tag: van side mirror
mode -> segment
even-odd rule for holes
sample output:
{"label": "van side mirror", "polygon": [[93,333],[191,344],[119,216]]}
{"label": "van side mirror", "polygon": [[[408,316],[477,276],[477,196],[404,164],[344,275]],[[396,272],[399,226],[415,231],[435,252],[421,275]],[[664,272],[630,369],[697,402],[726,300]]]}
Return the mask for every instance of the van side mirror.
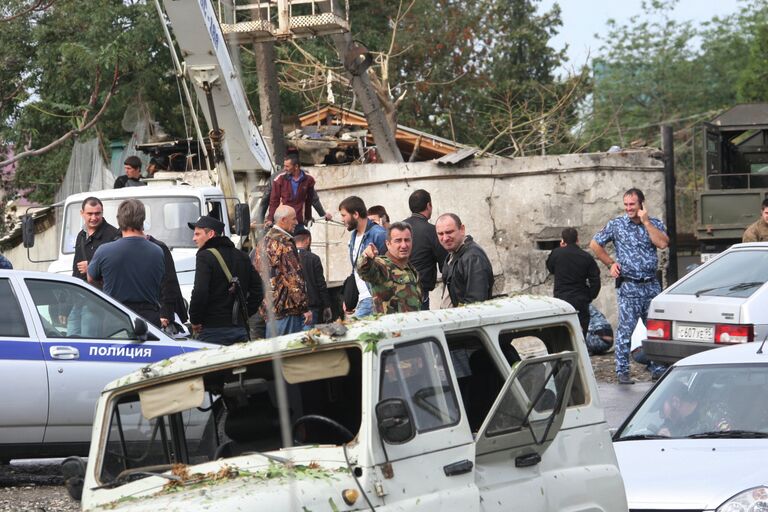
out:
{"label": "van side mirror", "polygon": [[407,403],[402,398],[390,398],[383,400],[376,404],[375,411],[379,432],[383,440],[390,444],[402,444],[407,442],[415,437],[415,427],[412,415]]}
{"label": "van side mirror", "polygon": [[147,324],[145,320],[138,317],[134,319],[134,333],[138,340],[143,342],[147,340],[148,328]]}
{"label": "van side mirror", "polygon": [[250,232],[250,210],[248,204],[242,203],[235,204],[235,225],[234,234],[241,236],[247,236]]}
{"label": "van side mirror", "polygon": [[21,217],[21,223],[23,246],[25,248],[30,248],[34,246],[35,240],[35,229],[34,220],[31,214],[26,214]]}
{"label": "van side mirror", "polygon": [[62,473],[65,486],[70,496],[77,501],[81,501],[86,468],[85,462],[81,457],[75,456],[71,456],[62,461]]}

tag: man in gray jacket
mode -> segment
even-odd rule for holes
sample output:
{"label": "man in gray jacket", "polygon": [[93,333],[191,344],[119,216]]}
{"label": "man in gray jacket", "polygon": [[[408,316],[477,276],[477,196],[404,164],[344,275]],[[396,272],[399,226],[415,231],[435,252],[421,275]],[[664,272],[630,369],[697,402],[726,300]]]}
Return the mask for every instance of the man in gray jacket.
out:
{"label": "man in gray jacket", "polygon": [[484,250],[468,235],[458,215],[451,213],[446,213],[437,218],[436,231],[440,243],[448,253],[443,269],[442,276],[444,285],[442,297],[442,307],[456,307],[463,304],[490,300],[494,281],[492,266]]}

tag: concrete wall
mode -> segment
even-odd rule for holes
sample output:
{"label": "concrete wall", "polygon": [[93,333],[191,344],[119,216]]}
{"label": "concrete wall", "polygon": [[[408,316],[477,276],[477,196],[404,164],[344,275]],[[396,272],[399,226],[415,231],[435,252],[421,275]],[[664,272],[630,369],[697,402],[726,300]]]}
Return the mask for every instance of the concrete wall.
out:
{"label": "concrete wall", "polygon": [[29,259],[38,260],[36,261],[55,258],[59,255],[57,254],[58,240],[56,226],[53,224],[43,231],[35,235],[35,246],[29,249],[29,258],[28,255],[28,249],[24,248],[20,238],[14,240],[18,245],[4,250],[3,254],[11,261],[15,269],[24,270],[47,271],[50,262],[35,263]]}
{"label": "concrete wall", "polygon": [[[579,230],[581,246],[586,246],[593,235],[611,218],[623,213],[622,195],[625,190],[634,186],[645,191],[647,208],[652,215],[664,218],[664,188],[663,165],[649,150],[611,154],[588,154],[502,159],[485,159],[471,160],[459,166],[439,166],[433,162],[311,168],[323,205],[339,220],[337,208],[340,201],[350,195],[359,195],[368,206],[382,204],[395,222],[409,216],[408,197],[415,190],[422,188],[431,192],[434,208],[433,221],[440,213],[453,212],[460,216],[468,231],[488,253],[496,274],[495,294],[531,293],[551,295],[553,280],[546,270],[545,263],[549,250],[542,250],[536,242],[557,239],[563,227],[572,226]],[[312,229],[314,250],[322,258],[330,281],[340,282],[350,273],[347,251],[349,233],[341,226],[318,223]],[[616,324],[615,290],[606,269],[600,264],[604,286],[596,304]],[[433,304],[440,303],[433,295]]]}

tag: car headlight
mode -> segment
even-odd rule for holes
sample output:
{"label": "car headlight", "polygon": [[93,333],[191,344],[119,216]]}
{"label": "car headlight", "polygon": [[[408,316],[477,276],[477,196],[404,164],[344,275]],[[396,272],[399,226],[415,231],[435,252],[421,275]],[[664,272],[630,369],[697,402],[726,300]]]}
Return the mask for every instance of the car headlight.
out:
{"label": "car headlight", "polygon": [[736,495],[725,502],[716,509],[716,512],[768,512],[768,487],[761,486],[746,490]]}

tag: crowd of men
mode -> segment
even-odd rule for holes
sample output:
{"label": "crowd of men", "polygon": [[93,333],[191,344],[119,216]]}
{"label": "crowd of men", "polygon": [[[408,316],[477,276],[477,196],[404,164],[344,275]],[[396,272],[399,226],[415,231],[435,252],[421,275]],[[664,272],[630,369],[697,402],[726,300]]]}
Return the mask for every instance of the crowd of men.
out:
{"label": "crowd of men", "polygon": [[[271,182],[264,234],[249,255],[238,249],[224,233],[224,223],[209,215],[189,224],[191,237],[198,248],[193,289],[187,315],[170,250],[163,242],[144,232],[145,208],[139,199],[127,199],[118,206],[116,228],[104,220],[102,203],[96,196],[84,199],[81,208],[83,228],[76,237],[72,275],[96,285],[158,327],[172,331],[189,320],[193,334],[201,340],[222,345],[300,331],[332,319],[331,302],[320,258],[311,251],[312,234],[306,227],[314,209],[327,220],[333,217],[322,208],[312,176],[302,171],[296,154],[285,158],[283,172]],[[350,195],[338,205],[340,217],[351,235],[348,248],[349,274],[343,286],[343,313],[352,318],[431,309],[430,296],[441,276],[440,309],[491,299],[494,280],[492,265],[484,249],[470,236],[457,213],[443,213],[432,224],[433,206],[429,191],[418,189],[407,198],[411,216],[395,223],[381,204],[367,208],[362,198]],[[604,264],[616,284],[619,318],[615,339],[615,365],[619,384],[632,384],[629,357],[646,365],[655,380],[666,368],[646,359],[640,350],[630,353],[630,338],[638,320],[646,321],[651,300],[659,293],[657,249],[664,249],[669,241],[663,221],[649,215],[642,190],[631,188],[623,196],[624,215],[611,219],[588,243],[594,257],[580,247],[575,228],[564,228],[559,247],[550,253],[545,266],[554,276],[554,295],[575,307],[590,354],[603,354],[614,345],[613,329],[603,315],[591,304],[601,290],[600,272],[595,259]],[[87,307],[75,304],[67,317],[67,333],[88,335],[97,320]],[[742,241],[768,241],[768,198],[762,202],[761,218],[747,228]],[[141,161],[135,156],[125,160],[125,174],[115,181],[115,188],[145,185],[140,179]],[[12,268],[11,263],[0,254],[0,268]],[[614,244],[613,256],[605,249],[608,244]]]}

